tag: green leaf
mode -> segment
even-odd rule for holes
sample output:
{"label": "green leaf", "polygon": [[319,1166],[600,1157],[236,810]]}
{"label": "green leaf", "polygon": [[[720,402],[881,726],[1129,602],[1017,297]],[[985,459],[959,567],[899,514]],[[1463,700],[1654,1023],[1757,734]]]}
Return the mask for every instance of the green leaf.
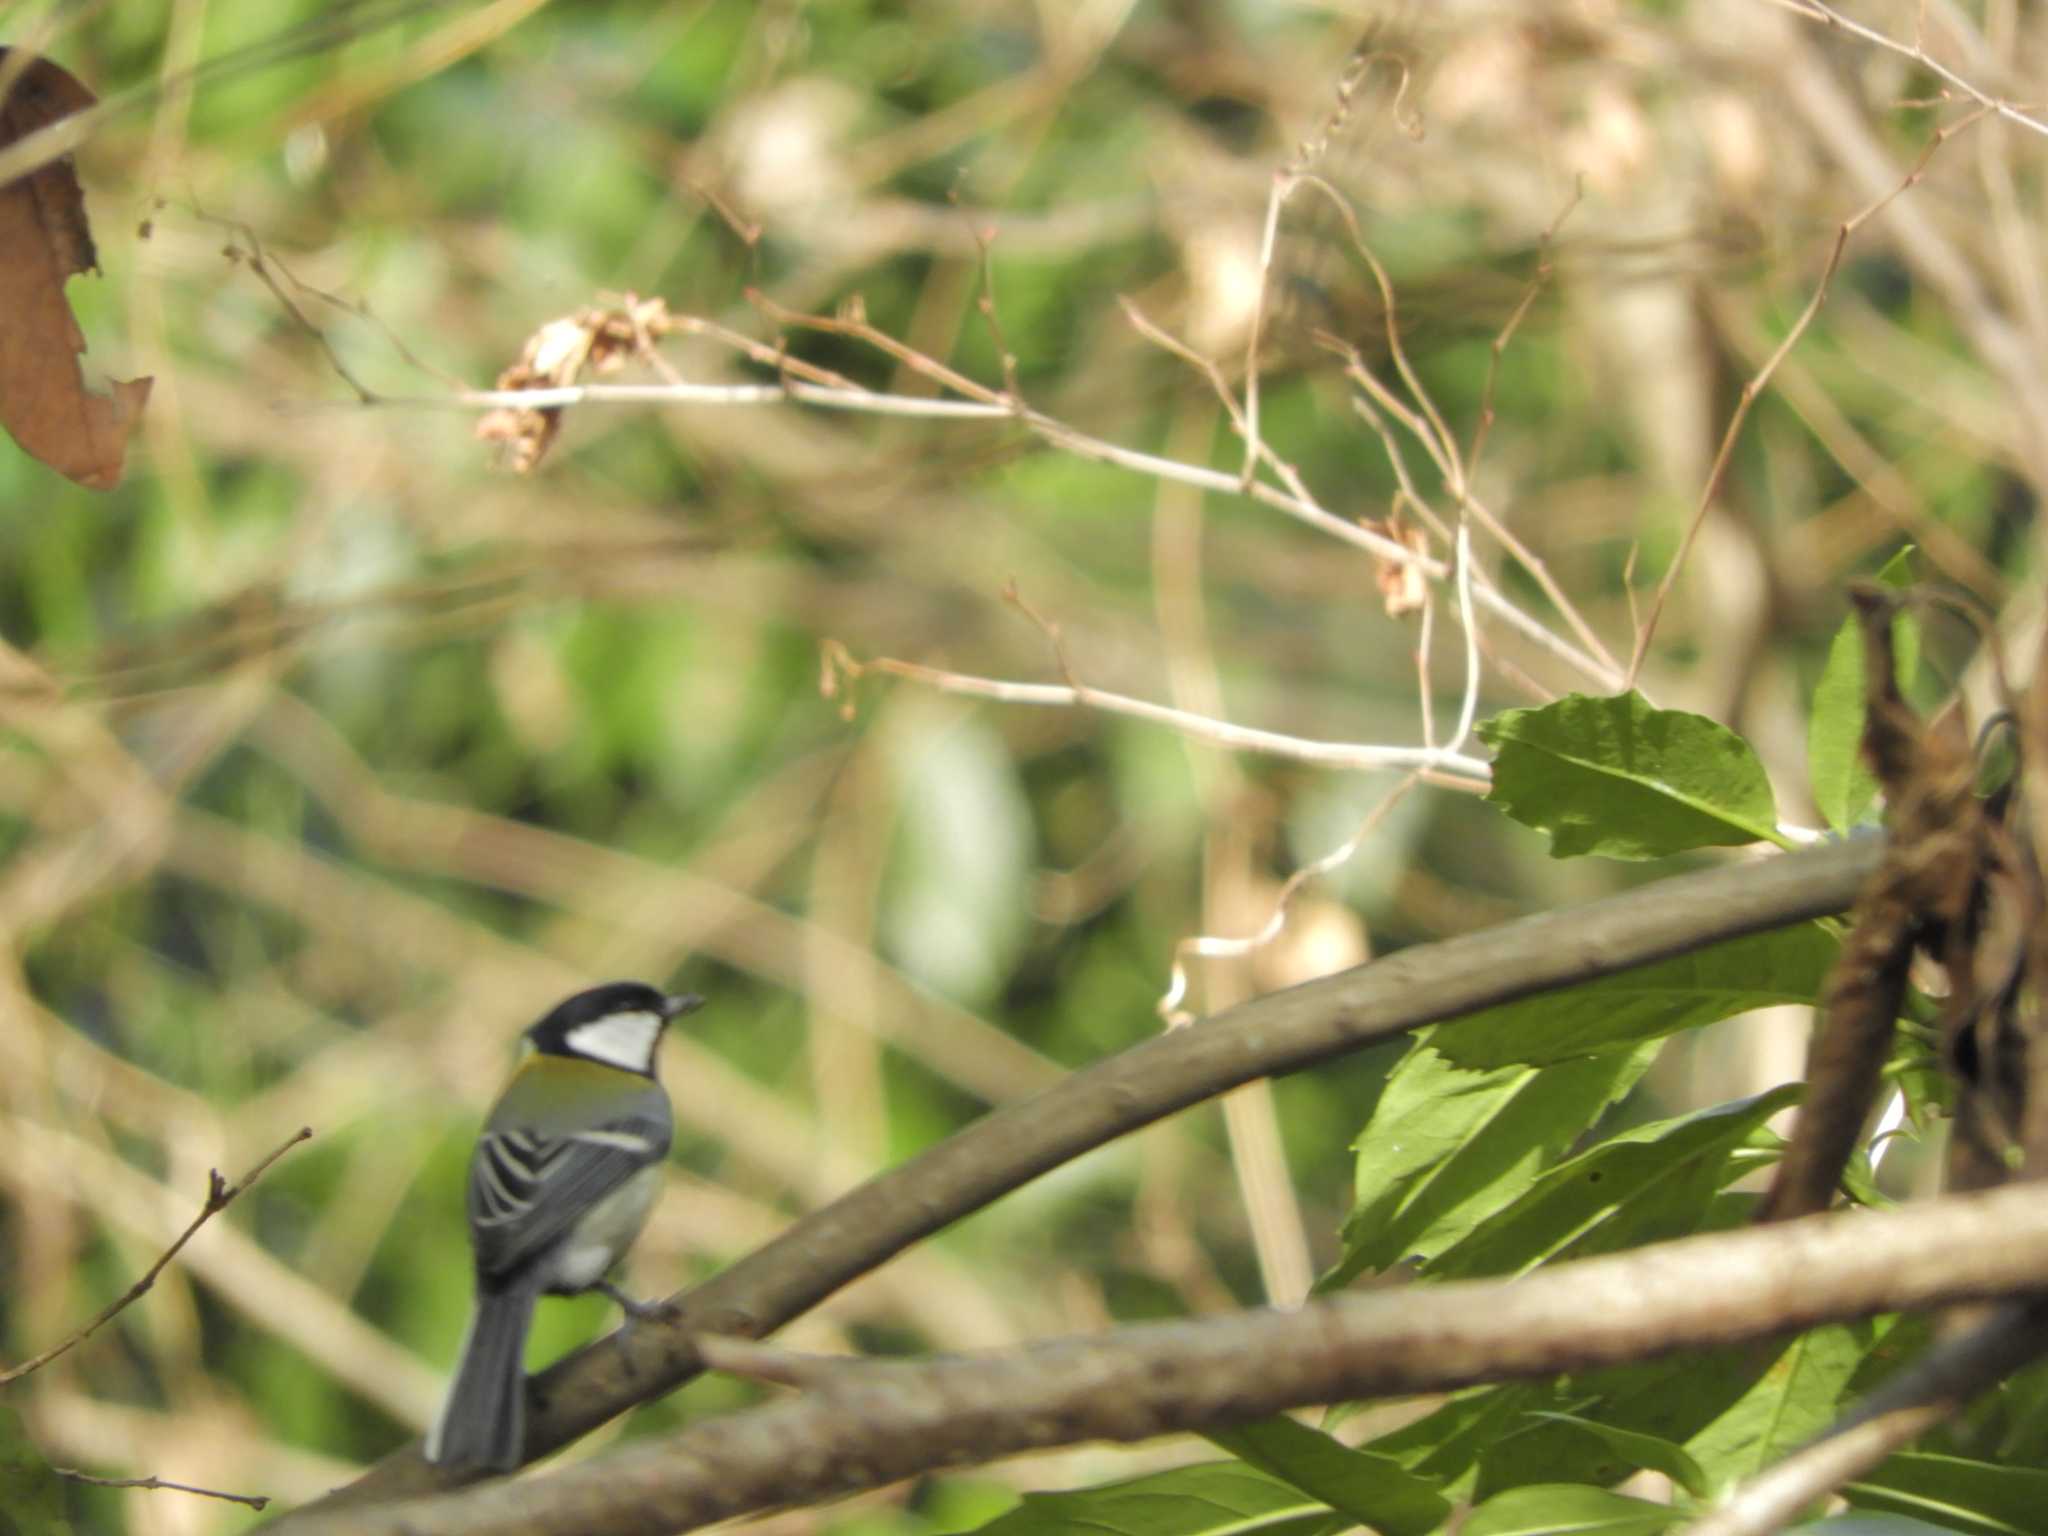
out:
{"label": "green leaf", "polygon": [[1444,1058],[1463,1067],[1486,1069],[1517,1063],[1544,1065],[1648,1041],[1767,1005],[1814,1002],[1838,953],[1839,940],[1810,922],[1751,936],[1477,1012],[1437,1027],[1429,1038]]}
{"label": "green leaf", "polygon": [[1543,1384],[1541,1394],[1525,1402],[1523,1417],[1483,1450],[1473,1494],[1482,1499],[1531,1483],[1574,1482],[1603,1487],[1622,1481],[1635,1468],[1605,1443],[1572,1426],[1542,1416],[1546,1411],[1618,1426],[1682,1445],[1742,1396],[1769,1367],[1771,1356],[1739,1355],[1732,1351],[1712,1351],[1553,1379]]}
{"label": "green leaf", "polygon": [[1883,1319],[1817,1327],[1792,1340],[1773,1364],[1743,1397],[1687,1442],[1688,1449],[1706,1467],[1717,1488],[1726,1488],[1756,1475],[1831,1425],[1855,1395],[1850,1388],[1857,1372],[1895,1320]]}
{"label": "green leaf", "polygon": [[2039,1536],[2048,1507],[2048,1472],[2025,1466],[2007,1466],[1932,1453],[1899,1453],[1843,1490],[1851,1505],[1921,1517],[1970,1536]]}
{"label": "green leaf", "polygon": [[1469,1389],[1455,1394],[1438,1409],[1371,1442],[1369,1448],[1436,1482],[1448,1496],[1469,1500],[1479,1460],[1510,1425],[1525,1417],[1534,1405],[1551,1401],[1545,1387],[1520,1382]]}
{"label": "green leaf", "polygon": [[1355,1524],[1348,1515],[1339,1514],[1285,1482],[1237,1462],[1203,1464],[1080,1491],[1026,1494],[1018,1507],[978,1529],[990,1536],[1070,1536],[1078,1530],[1104,1536],[1333,1536]]}
{"label": "green leaf", "polygon": [[1714,1195],[1744,1169],[1731,1166],[1731,1157],[1771,1115],[1797,1101],[1800,1086],[1791,1083],[1753,1098],[1626,1130],[1545,1172],[1519,1200],[1483,1221],[1429,1267],[1434,1279],[1513,1274],[1543,1262],[1610,1252],[1699,1230]]}
{"label": "green leaf", "polygon": [[1414,1254],[1429,1258],[1450,1247],[1480,1222],[1515,1200],[1612,1104],[1624,1097],[1655,1056],[1656,1045],[1592,1056],[1541,1069],[1518,1065],[1482,1071],[1459,1068],[1437,1053],[1426,1030],[1389,1076],[1372,1116],[1355,1142],[1357,1198],[1344,1230],[1345,1257],[1323,1284],[1326,1289],[1367,1270],[1383,1270]]}
{"label": "green leaf", "polygon": [[1462,1536],[1565,1536],[1569,1533],[1599,1533],[1603,1536],[1657,1536],[1686,1516],[1669,1505],[1653,1503],[1578,1484],[1536,1484],[1506,1491],[1477,1508],[1460,1528]]}
{"label": "green leaf", "polygon": [[1434,1483],[1407,1470],[1391,1457],[1345,1446],[1326,1434],[1288,1418],[1280,1418],[1206,1435],[1208,1439],[1261,1471],[1278,1478],[1383,1536],[1427,1536],[1449,1517],[1453,1506]]}
{"label": "green leaf", "polygon": [[1848,1384],[1858,1368],[1882,1342],[1886,1329],[1877,1323],[1821,1328],[1781,1346],[1743,1345],[1587,1372],[1545,1383],[1550,1400],[1527,1402],[1523,1428],[1509,1430],[1483,1452],[1476,1492],[1481,1498],[1533,1482],[1575,1481],[1604,1487],[1628,1475],[1632,1464],[1577,1427],[1538,1416],[1545,1409],[1682,1444],[1716,1491],[1732,1486],[1830,1423],[1854,1394]]}
{"label": "green leaf", "polygon": [[[1861,760],[1860,742],[1865,716],[1864,647],[1860,628],[1853,614],[1836,630],[1815,691],[1808,735],[1809,778],[1815,801],[1830,826],[1844,832],[1862,820],[1879,791],[1876,782]],[[1919,625],[1910,613],[1897,616],[1893,630],[1896,670],[1903,687],[1918,671]],[[1901,549],[1876,576],[1886,586],[1902,588],[1914,581],[1912,545]]]}
{"label": "green leaf", "polygon": [[1710,719],[1685,712],[1658,710],[1633,691],[1606,699],[1573,694],[1541,708],[1505,711],[1478,726],[1479,736],[1496,752],[1489,798],[1514,819],[1551,835],[1553,857],[1594,854],[1627,859],[1652,859],[1692,849],[1778,840],[1774,800],[1762,765],[1747,741]]}
{"label": "green leaf", "polygon": [[1885,1512],[1846,1513],[1789,1528],[1789,1536],[1963,1536],[1955,1528],[1935,1525],[1907,1516]]}

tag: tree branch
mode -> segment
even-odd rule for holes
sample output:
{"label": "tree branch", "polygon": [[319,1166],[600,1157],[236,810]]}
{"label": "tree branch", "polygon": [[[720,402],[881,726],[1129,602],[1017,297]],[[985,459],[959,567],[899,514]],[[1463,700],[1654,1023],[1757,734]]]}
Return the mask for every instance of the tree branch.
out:
{"label": "tree branch", "polygon": [[153,1491],[177,1491],[245,1505],[260,1512],[268,1505],[271,1496],[242,1494],[171,1481],[154,1476],[118,1478],[102,1477],[67,1468],[53,1467],[52,1471],[59,1477],[83,1484],[99,1487]]}
{"label": "tree branch", "polygon": [[285,1153],[314,1134],[311,1129],[303,1127],[267,1155],[239,1182],[229,1186],[217,1170],[209,1170],[209,1192],[198,1214],[141,1277],[118,1298],[69,1337],[16,1366],[0,1369],[0,1386],[10,1383],[35,1371],[75,1347],[149,1291],[160,1274],[205,1223],[247,1189]]}
{"label": "tree branch", "polygon": [[[1086,1151],[1243,1083],[1308,1067],[1425,1025],[1845,908],[1879,861],[1883,844],[1871,838],[1680,875],[1615,897],[1427,945],[1248,1002],[1190,1027],[1158,1035],[1000,1110],[795,1224],[775,1240],[682,1297],[680,1322],[644,1324],[583,1349],[529,1382],[528,1459],[545,1454],[637,1404],[665,1394],[701,1370],[692,1332],[761,1338],[923,1237]],[[415,1442],[306,1510],[385,1501],[452,1486],[458,1479],[424,1462]]]}
{"label": "tree branch", "polygon": [[1582,1371],[1759,1339],[1828,1322],[2009,1295],[2035,1287],[2048,1267],[2048,1207],[2036,1189],[2012,1187],[1880,1213],[1858,1211],[1686,1239],[1616,1256],[1567,1263],[1506,1281],[1457,1282],[1343,1297],[1280,1311],[1144,1325],[987,1355],[849,1370],[792,1400],[732,1415],[539,1477],[367,1511],[350,1510],[293,1523],[294,1536],[654,1536],[776,1507],[817,1501],[947,1467],[1078,1441],[1122,1441],[1243,1424],[1290,1408]]}

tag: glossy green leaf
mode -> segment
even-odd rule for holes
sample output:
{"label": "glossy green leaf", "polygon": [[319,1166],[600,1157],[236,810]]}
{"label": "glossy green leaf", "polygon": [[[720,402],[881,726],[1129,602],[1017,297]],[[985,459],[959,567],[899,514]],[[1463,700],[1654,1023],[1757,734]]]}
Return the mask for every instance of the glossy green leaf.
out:
{"label": "glossy green leaf", "polygon": [[1347,1447],[1326,1434],[1289,1418],[1279,1418],[1207,1435],[1211,1441],[1261,1471],[1278,1478],[1383,1536],[1427,1536],[1449,1517],[1453,1506],[1435,1484],[1385,1455]]}
{"label": "glossy green leaf", "polygon": [[1517,1199],[1609,1106],[1624,1096],[1648,1067],[1656,1046],[1607,1053],[1540,1069],[1520,1065],[1482,1071],[1459,1068],[1436,1052],[1426,1031],[1389,1076],[1372,1116],[1355,1143],[1357,1200],[1344,1228],[1345,1257],[1325,1285],[1336,1285],[1366,1270],[1383,1270],[1411,1256],[1430,1258],[1450,1247],[1480,1222]]}
{"label": "glossy green leaf", "polygon": [[1656,1039],[1764,1006],[1815,1001],[1839,951],[1839,940],[1817,925],[1809,923],[1755,935],[1477,1012],[1437,1027],[1429,1038],[1448,1061],[1473,1069],[1558,1062]]}
{"label": "glossy green leaf", "polygon": [[1712,1198],[1743,1169],[1731,1166],[1731,1156],[1774,1114],[1798,1100],[1799,1086],[1789,1084],[1750,1099],[1627,1130],[1544,1172],[1521,1198],[1484,1221],[1428,1267],[1434,1278],[1465,1278],[1516,1273],[1543,1262],[1610,1252],[1699,1231]]}
{"label": "glossy green leaf", "polygon": [[1571,1533],[1597,1533],[1601,1536],[1657,1536],[1685,1518],[1683,1513],[1667,1505],[1657,1504],[1578,1484],[1536,1484],[1503,1492],[1477,1508],[1460,1528],[1461,1536],[1567,1536]]}
{"label": "glossy green leaf", "polygon": [[1777,838],[1775,803],[1761,763],[1746,740],[1704,716],[1654,708],[1637,693],[1602,698],[1572,694],[1542,708],[1510,710],[1481,723],[1478,735],[1495,751],[1490,799],[1514,819],[1548,834],[1555,858],[1594,854],[1615,858],[1650,859],[1702,847],[1731,846]]}
{"label": "glossy green leaf", "polygon": [[[1879,787],[1860,757],[1860,742],[1865,716],[1864,647],[1860,628],[1852,612],[1837,629],[1815,690],[1808,732],[1808,772],[1814,799],[1830,827],[1843,832],[1862,820],[1876,796]],[[1902,613],[1894,621],[1894,656],[1901,685],[1911,680],[1918,669],[1919,625],[1910,614]],[[1892,588],[1904,588],[1914,580],[1911,545],[1898,552],[1878,573],[1877,579]]]}
{"label": "glossy green leaf", "polygon": [[1843,1491],[1852,1505],[1918,1517],[1970,1536],[2037,1536],[2048,1527],[2048,1472],[2035,1467],[2002,1465],[1933,1453],[1898,1453]]}
{"label": "glossy green leaf", "polygon": [[1099,1536],[1332,1536],[1356,1523],[1284,1481],[1237,1462],[1203,1464],[1080,1491],[1026,1494],[1019,1506],[978,1529],[992,1536],[1069,1536],[1080,1530]]}

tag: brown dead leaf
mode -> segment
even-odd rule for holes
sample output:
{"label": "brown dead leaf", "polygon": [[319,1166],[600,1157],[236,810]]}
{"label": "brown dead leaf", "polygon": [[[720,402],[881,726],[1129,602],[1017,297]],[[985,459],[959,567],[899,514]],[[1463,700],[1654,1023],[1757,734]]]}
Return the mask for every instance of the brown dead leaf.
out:
{"label": "brown dead leaf", "polygon": [[[70,276],[98,269],[82,195],[69,155],[0,188],[0,422],[25,451],[74,481],[94,489],[109,490],[120,480],[127,442],[149,394],[152,380],[113,381],[111,398],[88,391],[78,361],[87,343],[63,295]],[[50,61],[0,47],[0,148],[94,103],[95,97],[70,74]]]}
{"label": "brown dead leaf", "polygon": [[[651,342],[673,327],[663,298],[643,300],[628,295],[621,309],[590,308],[545,323],[528,339],[520,360],[499,374],[496,386],[499,391],[570,387],[587,370],[598,373],[615,371],[627,358],[649,352]],[[505,443],[507,462],[517,474],[534,470],[559,434],[562,406],[498,408],[481,416],[474,431],[479,439]]]}
{"label": "brown dead leaf", "polygon": [[[1427,578],[1420,566],[1381,559],[1377,560],[1377,582],[1387,616],[1396,617],[1422,609],[1427,600]],[[1381,522],[1366,520],[1365,526],[1423,557],[1429,554],[1427,537],[1423,530],[1403,523],[1398,513]]]}

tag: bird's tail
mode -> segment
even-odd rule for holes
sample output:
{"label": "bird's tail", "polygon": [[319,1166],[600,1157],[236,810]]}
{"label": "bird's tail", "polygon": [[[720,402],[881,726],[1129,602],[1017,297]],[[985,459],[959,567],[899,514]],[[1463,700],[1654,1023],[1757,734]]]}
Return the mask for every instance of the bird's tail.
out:
{"label": "bird's tail", "polygon": [[439,1417],[427,1437],[424,1450],[427,1461],[453,1468],[485,1468],[507,1472],[519,1466],[524,1442],[523,1348],[538,1292],[523,1285],[500,1291],[479,1290],[453,1379]]}

